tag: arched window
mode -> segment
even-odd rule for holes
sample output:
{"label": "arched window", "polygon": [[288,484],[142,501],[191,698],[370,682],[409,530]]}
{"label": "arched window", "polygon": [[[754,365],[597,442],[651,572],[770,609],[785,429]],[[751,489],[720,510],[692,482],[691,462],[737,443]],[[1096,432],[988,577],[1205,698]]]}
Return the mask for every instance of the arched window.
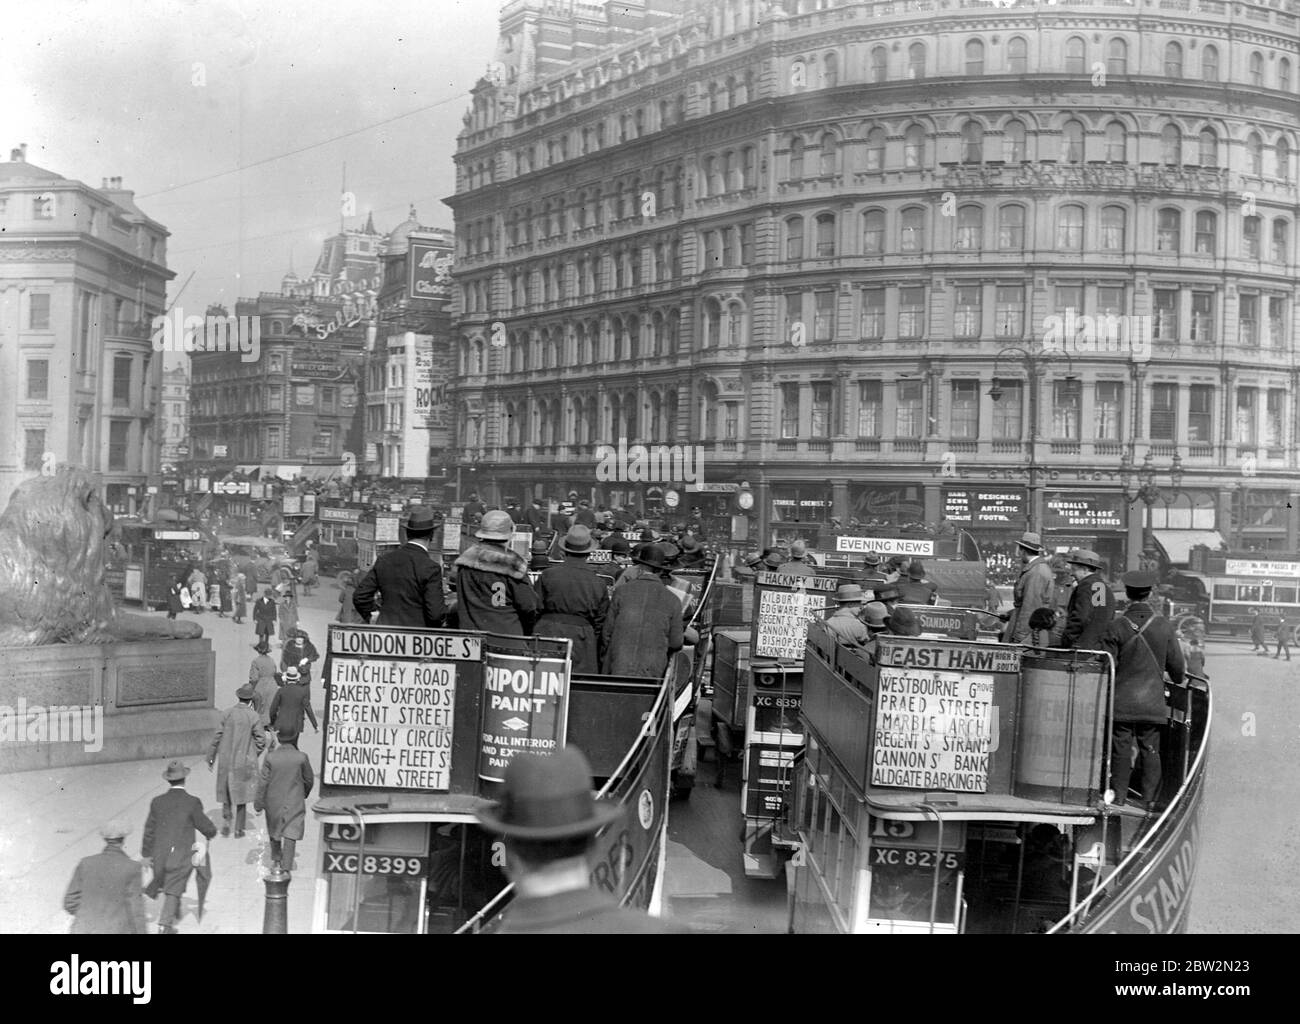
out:
{"label": "arched window", "polygon": [[821,176],[833,176],[836,172],[837,147],[835,135],[830,132],[826,132],[821,135],[819,157],[820,168],[819,172]]}
{"label": "arched window", "polygon": [[1112,121],[1107,125],[1105,134],[1106,142],[1106,159],[1110,162],[1123,163],[1126,157],[1126,131],[1123,125],[1117,121]]}
{"label": "arched window", "polygon": [[631,315],[623,322],[627,341],[627,358],[632,359],[639,359],[641,355],[641,329],[640,320],[637,315]]}
{"label": "arched window", "polygon": [[971,120],[964,124],[961,131],[962,145],[962,162],[970,164],[983,163],[983,128],[978,122]]}
{"label": "arched window", "polygon": [[887,80],[888,68],[888,52],[885,46],[876,46],[870,52],[870,81],[875,82],[883,82]]}
{"label": "arched window", "polygon": [[1157,218],[1157,251],[1178,254],[1181,250],[1181,211],[1175,208],[1163,208],[1158,211]]}
{"label": "arched window", "polygon": [[1161,162],[1167,166],[1177,166],[1181,164],[1181,152],[1182,142],[1181,133],[1177,126],[1171,123],[1164,126],[1161,133]]}
{"label": "arched window", "polygon": [[926,46],[920,42],[914,42],[908,48],[908,77],[914,79],[924,78],[926,73]]}
{"label": "arched window", "polygon": [[1084,128],[1081,122],[1074,120],[1070,120],[1063,126],[1061,159],[1063,163],[1075,164],[1083,162],[1084,156]]}
{"label": "arched window", "polygon": [[1245,216],[1242,221],[1242,255],[1246,258],[1256,260],[1260,259],[1261,253],[1260,237],[1262,220],[1257,216]]}
{"label": "arched window", "polygon": [[1279,60],[1277,74],[1277,89],[1289,92],[1291,88],[1291,64],[1290,60],[1284,57]]}
{"label": "arched window", "polygon": [[658,442],[666,439],[663,430],[662,399],[659,391],[652,391],[649,400],[650,414],[649,433],[652,440]]}
{"label": "arched window", "polygon": [[1183,48],[1178,42],[1170,42],[1166,44],[1164,55],[1164,72],[1166,76],[1181,78],[1183,74]]}
{"label": "arched window", "polygon": [[904,136],[904,165],[908,168],[921,168],[924,164],[924,153],[925,133],[923,127],[914,124],[907,129]]}
{"label": "arched window", "polygon": [[740,348],[742,344],[742,335],[743,313],[742,309],[738,303],[730,302],[726,310],[725,345],[730,348]]}
{"label": "arched window", "polygon": [[1024,125],[1016,119],[1008,122],[1003,131],[1003,162],[1009,165],[1018,165],[1026,159],[1026,131]]}
{"label": "arched window", "polygon": [[979,205],[969,204],[961,206],[958,210],[956,236],[954,243],[956,249],[980,252],[983,246],[983,209]]}
{"label": "arched window", "polygon": [[1261,53],[1256,51],[1251,54],[1249,60],[1249,71],[1251,84],[1258,87],[1264,86],[1264,59]]}
{"label": "arched window", "polygon": [[1005,251],[1023,251],[1025,238],[1025,209],[1022,205],[1011,204],[1000,207],[998,213],[998,249]]}
{"label": "arched window", "polygon": [[1263,176],[1263,145],[1261,136],[1253,131],[1247,139],[1247,157],[1248,173],[1257,176]]}
{"label": "arched window", "polygon": [[1013,37],[1007,43],[1007,53],[1008,71],[1012,74],[1026,74],[1028,70],[1027,65],[1027,55],[1028,45],[1026,40],[1022,37]]}
{"label": "arched window", "polygon": [[821,258],[833,257],[836,252],[836,217],[830,213],[818,214],[815,220],[816,236],[816,257]]}
{"label": "arched window", "polygon": [[1290,175],[1291,148],[1285,136],[1280,135],[1275,145],[1275,177],[1279,179],[1289,181]]}
{"label": "arched window", "polygon": [[745,146],[741,152],[741,188],[752,188],[756,186],[756,152],[754,146]]}
{"label": "arched window", "polygon": [[1272,227],[1271,255],[1272,263],[1285,264],[1289,262],[1289,222],[1284,218],[1275,218]]}
{"label": "arched window", "polygon": [[882,210],[876,209],[867,211],[862,215],[863,227],[863,237],[862,252],[866,255],[881,255],[884,251],[885,216]]}
{"label": "arched window", "polygon": [[716,157],[709,155],[703,159],[700,186],[701,197],[704,198],[716,193],[715,186],[717,167]]}
{"label": "arched window", "polygon": [[882,170],[884,165],[886,134],[883,128],[873,127],[868,132],[866,138],[866,169],[872,171]]}
{"label": "arched window", "polygon": [[1086,42],[1081,36],[1072,36],[1066,40],[1065,53],[1065,71],[1070,74],[1080,74],[1084,73],[1086,61]]}
{"label": "arched window", "polygon": [[786,244],[786,260],[799,260],[803,258],[803,218],[799,216],[791,216],[785,221]]}
{"label": "arched window", "polygon": [[1217,136],[1213,129],[1206,127],[1199,132],[1198,141],[1198,159],[1201,166],[1212,168],[1218,166],[1217,145]]}
{"label": "arched window", "polygon": [[788,179],[793,180],[801,180],[804,176],[804,144],[801,136],[794,136],[790,144],[789,159],[789,168]]}
{"label": "arched window", "polygon": [[1084,235],[1084,207],[1070,203],[1059,208],[1057,215],[1056,248],[1064,252],[1082,252]]}
{"label": "arched window", "polygon": [[978,39],[969,39],[965,45],[965,58],[966,74],[971,75],[982,75],[984,71],[985,48],[983,42]]}
{"label": "arched window", "polygon": [[822,77],[824,87],[829,89],[838,85],[838,57],[834,52],[829,52],[824,55]]}
{"label": "arched window", "polygon": [[1114,37],[1109,42],[1107,48],[1107,74],[1114,76],[1127,74],[1127,60],[1128,48],[1126,40],[1120,37]]}
{"label": "arched window", "polygon": [[1204,82],[1216,83],[1220,80],[1219,51],[1214,45],[1210,44],[1203,47],[1201,54],[1201,77]]}
{"label": "arched window", "polygon": [[663,355],[665,350],[665,332],[664,319],[661,312],[655,312],[652,317],[652,355],[657,356]]}
{"label": "arched window", "polygon": [[1109,205],[1102,208],[1100,225],[1101,229],[1100,247],[1103,251],[1112,252],[1123,252],[1126,244],[1126,230],[1127,212],[1123,206]]}
{"label": "arched window", "polygon": [[722,313],[721,304],[717,299],[711,297],[704,300],[704,319],[701,343],[701,348],[714,348],[720,346]]}
{"label": "arched window", "polygon": [[899,251],[906,253],[918,253],[923,250],[924,238],[924,209],[920,207],[908,207],[902,211],[900,219],[900,232]]}

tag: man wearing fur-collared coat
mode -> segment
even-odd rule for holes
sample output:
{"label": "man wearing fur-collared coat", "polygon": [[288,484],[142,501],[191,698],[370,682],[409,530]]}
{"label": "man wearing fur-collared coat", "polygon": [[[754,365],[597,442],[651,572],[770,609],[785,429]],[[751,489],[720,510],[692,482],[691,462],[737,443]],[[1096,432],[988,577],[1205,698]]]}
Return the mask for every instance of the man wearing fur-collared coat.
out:
{"label": "man wearing fur-collared coat", "polygon": [[529,635],[536,618],[539,606],[538,598],[529,581],[527,562],[517,553],[506,546],[513,533],[514,525],[508,514],[499,510],[486,513],[476,534],[479,542],[468,549],[455,561],[458,629],[477,630],[508,635]]}

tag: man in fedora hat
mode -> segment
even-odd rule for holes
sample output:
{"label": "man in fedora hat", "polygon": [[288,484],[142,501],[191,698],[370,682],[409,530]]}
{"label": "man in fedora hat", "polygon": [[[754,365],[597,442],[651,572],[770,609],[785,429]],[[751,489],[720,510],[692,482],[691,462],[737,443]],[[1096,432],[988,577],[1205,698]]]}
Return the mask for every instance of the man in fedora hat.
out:
{"label": "man in fedora hat", "polygon": [[911,605],[935,605],[938,598],[938,588],[933,582],[925,579],[923,562],[914,558],[908,566],[906,578],[896,584],[900,594],[900,603]]}
{"label": "man in fedora hat", "polygon": [[871,601],[864,605],[862,616],[863,621],[873,639],[888,631],[890,612],[884,603],[877,601]]}
{"label": "man in fedora hat", "polygon": [[102,825],[99,831],[106,844],[101,852],[82,859],[77,866],[63,898],[64,911],[74,916],[71,934],[144,934],[146,929],[142,890],[142,865],[129,857],[124,848],[125,837],[132,831],[127,823],[116,820]]}
{"label": "man in fedora hat", "polygon": [[1161,780],[1160,729],[1168,720],[1169,711],[1165,698],[1165,673],[1176,683],[1183,684],[1185,667],[1182,649],[1171,623],[1153,610],[1148,600],[1157,581],[1154,572],[1130,571],[1122,579],[1130,605],[1110,623],[1104,635],[1102,649],[1110,653],[1115,662],[1113,733],[1110,785],[1115,805],[1126,806],[1136,744],[1141,771],[1142,810],[1151,810],[1159,794]]}
{"label": "man in fedora hat", "polygon": [[1114,594],[1100,573],[1104,563],[1096,552],[1088,549],[1074,549],[1067,554],[1066,561],[1070,572],[1076,582],[1068,600],[1066,619],[1059,638],[1055,642],[1063,649],[1100,650],[1106,631],[1114,616],[1115,606]]}
{"label": "man in fedora hat", "polygon": [[874,592],[875,602],[881,604],[885,607],[887,615],[891,617],[896,607],[900,602],[901,593],[898,587],[892,583],[887,583],[879,586]]}
{"label": "man in fedora hat", "polygon": [[669,572],[663,549],[657,543],[644,546],[635,561],[644,570],[624,585],[622,578],[616,588],[602,632],[602,641],[604,649],[603,670],[605,674],[662,677],[671,655],[682,648],[684,640],[682,603],[666,586]]}
{"label": "man in fedora hat", "polygon": [[826,619],[826,628],[839,642],[856,645],[864,643],[870,639],[871,633],[860,617],[865,597],[862,588],[855,584],[843,584],[835,591],[836,608]]}
{"label": "man in fedora hat", "polygon": [[307,755],[296,748],[296,734],[281,730],[278,745],[265,756],[254,796],[255,811],[265,811],[273,863],[289,871],[293,871],[296,842],[304,837],[306,814],[306,799],[313,789],[314,775]]}
{"label": "man in fedora hat", "polygon": [[609,597],[605,582],[591,570],[587,560],[594,545],[589,528],[574,524],[562,541],[565,561],[542,572],[535,589],[542,610],[533,632],[538,635],[572,639],[572,671],[590,674],[599,673],[599,642],[603,625],[609,609]]}
{"label": "man in fedora hat", "polygon": [[160,934],[174,934],[182,896],[192,872],[196,830],[206,839],[215,838],[218,829],[204,814],[202,801],[185,791],[185,779],[190,769],[177,759],[167,765],[163,775],[170,787],[167,792],[155,798],[151,803],[142,838],[142,857],[151,867],[152,877],[143,892],[154,900],[161,891],[165,896],[158,923]]}
{"label": "man in fedora hat", "polygon": [[314,732],[319,732],[318,723],[311,705],[309,688],[303,683],[298,668],[290,666],[282,672],[283,684],[277,691],[272,699],[268,712],[271,727],[280,737],[287,733],[296,739],[303,729],[304,717],[311,721]]}
{"label": "man in fedora hat", "polygon": [[889,582],[883,570],[883,561],[879,553],[874,551],[868,551],[864,556],[864,563],[861,583],[863,587],[873,592]]}
{"label": "man in fedora hat", "polygon": [[263,595],[253,603],[253,616],[256,634],[261,642],[269,644],[269,638],[275,631],[278,618],[278,606],[272,590],[269,586],[264,589]]}
{"label": "man in fedora hat", "polygon": [[1017,543],[1024,567],[1014,587],[1013,594],[1014,607],[1009,614],[1002,638],[1004,642],[1016,644],[1029,644],[1032,640],[1029,619],[1033,612],[1040,607],[1055,608],[1053,596],[1055,577],[1038,533],[1025,532]]}
{"label": "man in fedora hat", "polygon": [[209,748],[207,763],[210,772],[216,767],[216,794],[222,805],[223,821],[221,836],[229,836],[231,831],[232,805],[236,808],[234,819],[235,838],[244,838],[247,804],[254,798],[259,756],[266,744],[263,728],[253,704],[255,689],[250,684],[239,688],[236,695],[238,703],[226,711]]}
{"label": "man in fedora hat", "polygon": [[707,554],[703,546],[696,537],[688,534],[681,539],[680,550],[677,560],[677,567],[684,569],[701,569],[706,564]]}
{"label": "man in fedora hat", "polygon": [[380,597],[378,625],[432,628],[441,625],[446,612],[440,559],[430,553],[432,538],[437,526],[437,520],[432,510],[424,506],[413,506],[406,525],[407,540],[403,545],[380,556],[356,587],[353,596],[354,607],[365,623],[369,623],[376,606],[376,595]]}
{"label": "man in fedora hat", "polygon": [[516,755],[506,768],[501,801],[475,811],[484,828],[502,837],[505,848],[505,873],[515,885],[515,896],[502,914],[485,930],[492,934],[590,934],[677,933],[685,930],[633,909],[620,907],[610,896],[592,886],[590,856],[597,833],[622,817],[622,808],[607,800],[593,798],[591,769],[584,755],[575,747],[566,747],[549,756]]}
{"label": "man in fedora hat", "polygon": [[630,546],[625,538],[618,536],[608,547],[611,556],[609,562],[601,564],[596,570],[598,575],[606,585],[608,592],[612,593],[625,571],[629,568],[631,560],[631,551]]}
{"label": "man in fedora hat", "polygon": [[530,634],[538,609],[537,595],[529,582],[528,563],[516,552],[507,546],[514,532],[514,521],[503,511],[495,510],[485,514],[476,536],[477,541],[455,560],[458,628],[521,636]]}
{"label": "man in fedora hat", "polygon": [[896,607],[891,610],[888,620],[888,632],[894,635],[909,637],[916,637],[921,635],[922,631],[921,625],[910,608],[906,607]]}
{"label": "man in fedora hat", "polygon": [[583,499],[578,502],[578,508],[574,516],[574,524],[584,526],[590,530],[595,528],[597,524],[597,519],[596,514],[592,511],[590,500]]}

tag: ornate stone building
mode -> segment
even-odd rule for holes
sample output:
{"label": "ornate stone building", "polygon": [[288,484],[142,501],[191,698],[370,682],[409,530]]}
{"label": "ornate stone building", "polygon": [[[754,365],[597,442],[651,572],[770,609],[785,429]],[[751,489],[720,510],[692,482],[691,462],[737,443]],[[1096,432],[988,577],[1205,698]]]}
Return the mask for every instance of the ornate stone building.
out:
{"label": "ornate stone building", "polygon": [[[944,518],[977,534],[988,551],[1006,550],[1026,525],[1045,531],[1050,546],[1094,545],[1118,569],[1159,543],[1174,564],[1198,541],[1281,551],[1300,547],[1295,296],[1300,4],[1173,0],[986,3],[925,0],[802,3],[698,2],[616,29],[608,7],[573,6],[566,37],[555,5],[522,1],[505,8],[497,59],[475,89],[457,151],[457,443],[461,460],[488,464],[501,492],[537,494],[570,488],[640,504],[647,487],[596,483],[596,445],[629,442],[702,445],[707,482],[751,484],[761,539],[814,536],[833,518],[892,527]],[[706,509],[724,529],[732,499],[708,497]]]}

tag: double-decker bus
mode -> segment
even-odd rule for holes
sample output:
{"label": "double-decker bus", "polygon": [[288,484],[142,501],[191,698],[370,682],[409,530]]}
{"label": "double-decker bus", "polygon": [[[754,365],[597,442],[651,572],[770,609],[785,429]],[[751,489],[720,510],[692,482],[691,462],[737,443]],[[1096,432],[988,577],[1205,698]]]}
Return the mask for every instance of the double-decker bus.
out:
{"label": "double-decker bus", "polygon": [[1199,578],[1207,597],[1206,629],[1234,634],[1248,632],[1256,610],[1263,615],[1266,627],[1271,629],[1284,619],[1300,619],[1300,555],[1251,552],[1210,552],[1201,549],[1193,553],[1192,565],[1195,572],[1181,575]]}

